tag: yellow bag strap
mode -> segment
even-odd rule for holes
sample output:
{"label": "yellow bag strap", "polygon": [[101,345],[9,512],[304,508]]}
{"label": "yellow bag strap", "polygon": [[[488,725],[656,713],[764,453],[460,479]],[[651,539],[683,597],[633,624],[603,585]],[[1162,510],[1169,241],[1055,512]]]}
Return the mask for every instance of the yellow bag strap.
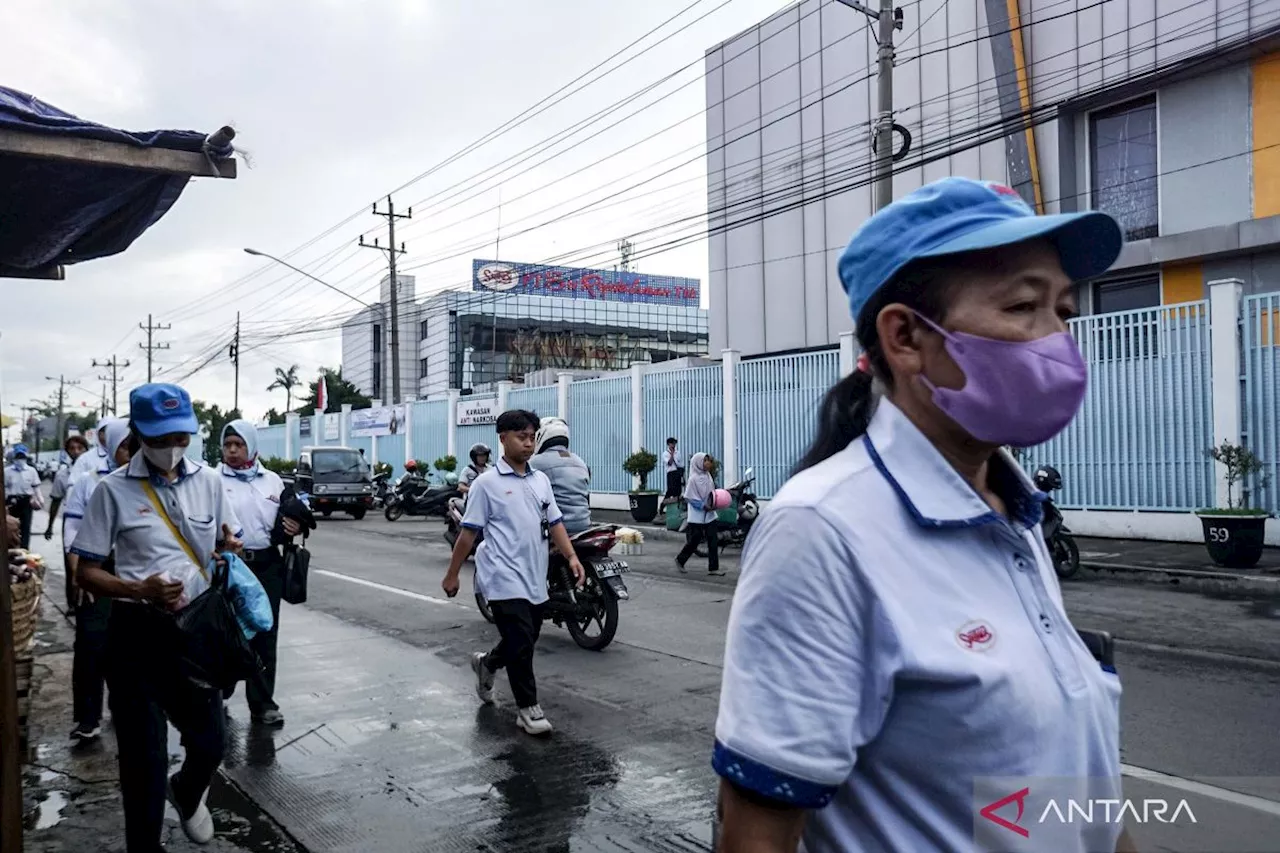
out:
{"label": "yellow bag strap", "polygon": [[204,580],[208,582],[209,578],[203,565],[197,557],[195,551],[170,518],[161,501],[152,483],[148,480],[144,480],[142,486],[149,500],[169,530],[196,567]]}

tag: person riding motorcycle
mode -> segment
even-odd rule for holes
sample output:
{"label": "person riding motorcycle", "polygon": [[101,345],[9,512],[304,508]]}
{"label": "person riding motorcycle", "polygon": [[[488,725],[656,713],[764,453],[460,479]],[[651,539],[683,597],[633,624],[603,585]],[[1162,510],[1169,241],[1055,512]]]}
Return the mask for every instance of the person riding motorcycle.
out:
{"label": "person riding motorcycle", "polygon": [[535,439],[535,452],[528,464],[531,469],[544,472],[551,482],[554,498],[563,515],[564,526],[571,536],[591,527],[589,503],[590,491],[590,468],[581,458],[569,450],[570,431],[566,421],[557,417],[543,418]]}
{"label": "person riding motorcycle", "polygon": [[489,461],[491,454],[491,449],[483,443],[475,443],[469,450],[470,462],[463,471],[459,480],[458,489],[464,496],[469,491],[471,483],[481,474],[490,469]]}

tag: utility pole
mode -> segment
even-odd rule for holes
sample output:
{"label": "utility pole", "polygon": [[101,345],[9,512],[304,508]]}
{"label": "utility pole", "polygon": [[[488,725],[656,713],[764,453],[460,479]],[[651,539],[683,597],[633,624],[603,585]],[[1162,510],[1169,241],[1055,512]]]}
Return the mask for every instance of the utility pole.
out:
{"label": "utility pole", "polygon": [[62,374],[57,377],[46,376],[47,381],[58,381],[59,385],[58,393],[57,412],[57,439],[60,445],[65,439],[65,409],[64,405],[65,397],[65,388],[69,385],[74,386],[80,384],[78,380],[68,381]]}
{"label": "utility pole", "polygon": [[105,419],[108,413],[107,396],[107,388],[104,381],[101,397],[102,404],[101,405],[101,418]]}
{"label": "utility pole", "polygon": [[390,318],[391,327],[389,336],[392,365],[392,405],[398,405],[401,401],[399,329],[399,286],[396,267],[397,254],[404,254],[406,250],[403,242],[397,247],[395,240],[395,225],[397,220],[412,218],[412,207],[404,214],[395,213],[392,197],[387,195],[387,211],[378,211],[376,202],[373,206],[373,214],[387,219],[389,228],[389,246],[383,247],[376,238],[372,244],[366,243],[362,234],[359,240],[359,246],[367,248],[373,248],[387,253],[389,264],[390,290],[391,295]]}
{"label": "utility pole", "polygon": [[153,351],[169,349],[169,343],[153,343],[153,332],[170,330],[172,326],[168,324],[161,325],[153,324],[152,315],[149,313],[146,325],[139,324],[139,328],[147,332],[147,343],[138,346],[146,352],[147,360],[147,383],[153,382]]}
{"label": "utility pole", "polygon": [[874,177],[874,199],[876,210],[882,209],[893,201],[892,178],[894,124],[893,119],[893,88],[892,77],[895,54],[893,39],[895,30],[903,29],[903,14],[901,9],[894,9],[893,0],[879,0],[879,10],[875,11],[855,0],[838,0],[843,4],[860,12],[879,24],[877,41],[878,89],[878,113],[873,132],[875,164]]}
{"label": "utility pole", "polygon": [[111,374],[109,378],[105,376],[99,376],[98,379],[105,381],[110,381],[112,389],[112,398],[111,413],[114,415],[118,414],[118,369],[130,366],[130,362],[126,360],[122,364],[114,354],[108,361],[102,362],[98,362],[95,358],[92,362],[93,367],[111,368]]}
{"label": "utility pole", "polygon": [[229,349],[229,355],[233,363],[235,380],[234,387],[233,410],[238,411],[238,398],[240,355],[240,312],[237,312],[236,327],[235,335],[232,343]]}

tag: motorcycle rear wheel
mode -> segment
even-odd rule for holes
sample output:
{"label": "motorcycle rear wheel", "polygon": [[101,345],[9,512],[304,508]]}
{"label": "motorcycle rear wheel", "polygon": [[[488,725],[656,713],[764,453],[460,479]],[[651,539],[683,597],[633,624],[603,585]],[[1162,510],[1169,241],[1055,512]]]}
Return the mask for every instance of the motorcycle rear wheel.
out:
{"label": "motorcycle rear wheel", "polygon": [[[594,602],[594,615],[579,622],[567,618],[565,625],[578,647],[593,651],[603,651],[613,640],[618,627],[619,616],[618,601],[610,591],[604,587],[596,576],[594,568],[586,564],[587,575],[583,590],[578,593],[578,597],[587,596]],[[599,626],[599,632],[593,635],[589,631],[593,625]]]}
{"label": "motorcycle rear wheel", "polygon": [[1051,546],[1051,555],[1056,573],[1059,579],[1068,579],[1076,575],[1080,568],[1080,557],[1078,547],[1070,536],[1060,534],[1055,536]]}
{"label": "motorcycle rear wheel", "polygon": [[486,598],[478,591],[474,593],[477,606],[477,608],[481,614],[490,624],[494,624],[494,616]]}
{"label": "motorcycle rear wheel", "polygon": [[402,517],[404,512],[402,506],[398,503],[387,506],[384,512],[384,515],[387,521],[393,522]]}

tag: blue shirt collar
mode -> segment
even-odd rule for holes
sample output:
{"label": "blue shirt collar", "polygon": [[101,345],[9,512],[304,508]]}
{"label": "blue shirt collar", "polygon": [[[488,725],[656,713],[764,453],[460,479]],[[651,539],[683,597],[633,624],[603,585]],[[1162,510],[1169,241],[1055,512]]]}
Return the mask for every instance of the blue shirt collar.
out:
{"label": "blue shirt collar", "polygon": [[[132,456],[126,470],[128,477],[136,479],[145,479],[150,478],[154,485],[173,485],[163,477],[153,476],[141,450]],[[178,478],[176,482],[180,482],[195,473],[201,466],[185,456],[181,461],[178,471]]]}
{"label": "blue shirt collar", "polygon": [[527,477],[533,473],[533,469],[526,464],[526,473],[523,475],[518,474],[507,461],[504,456],[500,455],[495,466],[500,475],[523,477]]}
{"label": "blue shirt collar", "polygon": [[[934,528],[976,526],[1003,520],[968,484],[909,419],[886,398],[881,398],[863,441],[871,460],[890,484],[914,519],[922,526]],[[1008,503],[1011,519],[1028,529],[1039,525],[1043,517],[1044,494],[1038,490],[1009,454],[1003,450],[992,462],[992,475],[1000,481],[997,489]]]}

